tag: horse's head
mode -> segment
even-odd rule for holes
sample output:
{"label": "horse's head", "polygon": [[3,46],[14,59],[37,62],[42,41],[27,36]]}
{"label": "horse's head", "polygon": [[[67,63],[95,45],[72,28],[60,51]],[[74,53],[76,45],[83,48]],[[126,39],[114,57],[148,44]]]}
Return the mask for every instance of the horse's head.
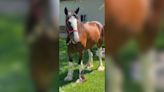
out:
{"label": "horse's head", "polygon": [[73,43],[75,43],[79,42],[78,26],[78,21],[79,19],[77,13],[78,15],[79,9],[78,7],[75,11],[68,11],[68,10],[65,6],[65,10],[64,10],[66,17],[66,22],[65,20],[66,24],[67,34],[69,38],[69,39],[73,41]]}

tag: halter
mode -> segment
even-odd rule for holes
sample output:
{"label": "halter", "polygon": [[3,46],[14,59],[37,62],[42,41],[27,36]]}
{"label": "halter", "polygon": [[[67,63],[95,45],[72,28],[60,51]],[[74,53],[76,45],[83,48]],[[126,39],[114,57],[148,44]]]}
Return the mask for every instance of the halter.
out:
{"label": "halter", "polygon": [[[68,45],[72,43],[74,43],[71,38],[71,34],[74,32],[78,32],[78,30],[70,30],[69,27],[66,26],[67,36],[69,39],[69,40],[66,44]],[[67,22],[66,21],[66,23],[67,23]]]}
{"label": "halter", "polygon": [[[66,19],[65,21],[66,25],[67,37],[68,38],[70,39],[68,40],[67,45],[71,44],[71,43],[75,44],[75,43],[71,38],[71,34],[74,32],[78,32],[78,30],[75,30],[69,27],[68,20],[70,16],[73,16],[71,15],[69,15]],[[78,16],[73,15],[74,16],[78,19],[79,19]]]}
{"label": "halter", "polygon": [[70,37],[71,33],[75,32],[79,32],[76,30],[67,30],[67,36]]}
{"label": "halter", "polygon": [[75,32],[79,32],[76,30],[67,30],[67,36],[69,39],[67,43],[66,44],[68,45],[72,43],[74,44],[73,40],[71,38],[70,40],[71,33]]}

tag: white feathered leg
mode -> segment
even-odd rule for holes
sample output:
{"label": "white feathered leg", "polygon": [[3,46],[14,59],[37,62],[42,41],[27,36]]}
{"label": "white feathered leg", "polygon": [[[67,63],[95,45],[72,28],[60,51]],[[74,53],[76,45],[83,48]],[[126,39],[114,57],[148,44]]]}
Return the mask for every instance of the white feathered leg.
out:
{"label": "white feathered leg", "polygon": [[69,67],[68,72],[66,77],[65,77],[64,81],[71,81],[73,78],[73,63],[71,62],[70,61],[68,65]]}
{"label": "white feathered leg", "polygon": [[89,48],[88,51],[89,59],[87,65],[87,69],[91,69],[93,66],[93,54]]}
{"label": "white feathered leg", "polygon": [[99,63],[98,71],[104,71],[105,68],[104,67],[102,61],[102,53],[101,52],[102,48],[98,48],[98,51]]}

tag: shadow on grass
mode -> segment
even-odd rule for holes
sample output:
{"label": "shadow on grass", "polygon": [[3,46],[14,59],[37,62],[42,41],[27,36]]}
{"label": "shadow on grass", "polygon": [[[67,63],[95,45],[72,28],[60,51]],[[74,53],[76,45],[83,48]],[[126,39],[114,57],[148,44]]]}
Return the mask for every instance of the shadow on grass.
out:
{"label": "shadow on grass", "polygon": [[[59,85],[61,87],[70,83],[75,83],[76,81],[79,78],[79,69],[76,69],[74,70],[73,80],[72,81],[64,81],[64,79],[67,76],[67,71],[61,74],[60,74],[60,85]],[[84,69],[84,75],[88,74],[88,73],[90,73],[96,70],[96,69],[92,69],[92,70],[86,70],[86,69]],[[86,81],[88,81],[86,80]],[[86,76],[85,77],[86,77]],[[87,79],[87,78],[86,78]]]}
{"label": "shadow on grass", "polygon": [[[60,85],[58,86],[62,87],[71,83],[75,83],[76,81],[79,77],[79,70],[80,69],[76,68],[74,70],[73,80],[71,81],[64,81],[64,78],[67,76],[68,70],[65,70],[63,74],[62,72],[59,76],[60,76],[59,81],[60,81]],[[97,67],[98,62],[98,58],[95,54],[95,53],[97,49],[94,48],[93,51],[93,62],[95,67],[90,70],[84,69],[84,76],[86,77],[86,74],[90,74],[92,72],[97,71],[98,65]],[[83,59],[84,63],[83,61],[84,65],[87,64],[89,58],[86,50],[84,53]],[[64,61],[60,64],[63,65],[59,68],[63,68],[62,67],[64,68],[65,64],[63,64],[67,62],[64,62],[68,60],[64,60],[68,58],[65,58],[61,60]],[[74,58],[74,62],[78,61],[78,55],[74,55],[77,57]],[[86,78],[86,81],[89,79],[90,78]],[[62,53],[65,54],[67,53]]]}

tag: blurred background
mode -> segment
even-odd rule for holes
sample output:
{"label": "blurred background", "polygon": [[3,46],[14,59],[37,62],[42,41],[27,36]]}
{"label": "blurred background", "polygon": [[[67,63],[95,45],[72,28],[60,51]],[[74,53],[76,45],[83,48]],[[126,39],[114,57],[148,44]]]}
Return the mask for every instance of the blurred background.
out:
{"label": "blurred background", "polygon": [[[27,18],[30,6],[29,0],[0,0],[0,92],[34,92],[35,89],[33,84],[32,79],[30,75],[29,64],[29,52],[27,40],[25,37],[25,24],[27,20],[25,19]],[[56,6],[53,7],[55,11],[55,13],[53,10],[52,14],[56,17],[52,17],[54,18],[58,17],[58,9],[59,11],[58,4],[58,0],[54,0],[53,0],[56,5]],[[55,88],[59,85],[56,84],[59,82],[54,82],[57,83],[53,85],[53,88]],[[56,21],[59,19],[55,19]],[[55,90],[51,91],[54,92],[54,91]],[[57,57],[58,59],[58,54]]]}
{"label": "blurred background", "polygon": [[[139,55],[141,55],[141,52],[140,54],[138,46],[135,40],[131,40],[120,50],[119,55],[118,61],[122,64],[124,68],[123,69],[124,78],[126,78],[123,81],[123,87],[122,91],[125,92],[145,92],[142,90],[142,86],[141,84],[142,82],[149,83],[149,82],[145,80],[144,82],[142,79],[142,74],[141,76],[142,70],[142,64],[139,58]],[[157,89],[156,92],[164,92],[164,22],[162,22],[160,27],[160,31],[156,39],[154,46],[157,47],[152,50],[156,53],[154,53],[153,58],[155,55],[155,59],[153,59],[153,62],[149,61],[154,65],[150,66],[152,67],[152,70],[151,70],[154,77],[153,82],[155,79],[155,88]],[[148,57],[149,59],[150,61],[151,59],[152,57]],[[107,71],[106,73],[108,73]]]}
{"label": "blurred background", "polygon": [[[164,4],[163,0],[105,0],[105,14],[106,20],[105,18],[106,43],[106,48],[108,48],[108,51],[106,51],[106,83],[108,83],[108,85],[106,85],[106,89],[110,91],[107,92],[164,92],[164,18],[163,14],[164,8],[163,6]],[[135,34],[134,30],[140,31],[140,26],[137,25],[140,25],[145,26],[149,28],[143,30],[148,30],[146,31],[141,33],[143,37],[137,37],[143,42],[139,44],[138,44],[136,39],[137,31]],[[156,38],[155,39],[155,43],[153,44],[148,44],[147,42],[151,41],[151,38],[153,38],[152,33],[154,36],[155,32],[154,33],[153,30],[158,32],[158,34]],[[147,49],[150,51],[145,51],[140,49],[139,45],[148,45],[152,48],[149,48],[145,46],[145,49]],[[143,19],[137,18],[140,14],[145,17]],[[137,24],[135,20],[139,21],[139,19],[143,21]],[[155,26],[159,26],[159,33],[157,28],[153,29],[154,27]],[[147,37],[150,37],[146,40],[143,39]],[[152,25],[150,25],[145,23],[150,23]],[[140,32],[138,32],[139,34],[140,36]],[[141,11],[144,10],[145,8],[145,11]],[[145,33],[146,35],[143,34]],[[127,37],[130,36],[129,38]]]}
{"label": "blurred background", "polygon": [[25,23],[27,12],[29,7],[28,0],[0,0],[0,92],[32,92],[33,87],[32,84],[29,74],[28,65],[28,53],[27,44],[26,44],[24,35],[25,29]]}

